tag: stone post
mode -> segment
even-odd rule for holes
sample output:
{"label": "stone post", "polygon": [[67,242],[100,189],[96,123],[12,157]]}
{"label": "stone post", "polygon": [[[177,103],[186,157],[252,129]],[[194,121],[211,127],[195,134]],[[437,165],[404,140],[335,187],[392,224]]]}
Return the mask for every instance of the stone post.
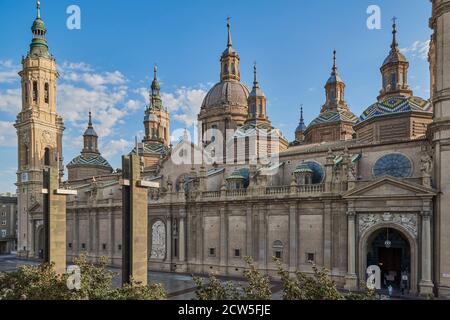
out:
{"label": "stone post", "polygon": [[121,182],[122,186],[122,284],[129,283],[132,279],[143,284],[147,284],[148,278],[148,187],[159,187],[159,184],[141,180],[140,159],[138,155],[122,156],[122,178]]}
{"label": "stone post", "polygon": [[56,167],[51,167],[48,169],[43,171],[43,187],[42,191],[43,195],[43,204],[44,236],[45,240],[44,249],[44,262],[54,264],[54,269],[57,274],[64,274],[66,271],[66,257],[67,253],[66,232],[66,195],[76,195],[76,191],[59,189],[59,169]]}
{"label": "stone post", "polygon": [[350,291],[357,290],[357,281],[358,281],[356,273],[356,228],[355,223],[356,213],[353,211],[347,211],[348,225],[348,241],[347,239],[348,245],[347,274],[345,278],[345,289]]}

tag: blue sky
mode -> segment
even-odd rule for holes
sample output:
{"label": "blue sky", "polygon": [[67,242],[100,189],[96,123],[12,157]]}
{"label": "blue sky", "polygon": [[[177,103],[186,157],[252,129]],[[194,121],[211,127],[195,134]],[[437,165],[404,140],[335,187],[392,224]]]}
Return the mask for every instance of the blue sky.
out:
{"label": "blue sky", "polygon": [[[410,61],[410,85],[418,96],[429,98],[429,76],[426,58],[427,42],[431,33],[427,25],[432,6],[426,0],[347,0],[343,1],[329,0],[308,1],[304,0],[227,0],[129,0],[125,1],[89,0],[41,0],[42,16],[48,29],[47,38],[51,52],[56,58],[61,75],[58,91],[58,109],[65,121],[64,154],[66,164],[81,151],[81,135],[85,128],[89,109],[93,111],[95,128],[100,135],[101,150],[115,169],[120,163],[120,155],[129,151],[136,135],[142,135],[146,91],[151,83],[153,64],[157,62],[164,102],[171,112],[171,129],[189,127],[195,118],[204,94],[219,78],[219,58],[226,45],[226,17],[231,15],[233,44],[240,55],[242,81],[251,87],[253,62],[257,62],[260,83],[268,99],[268,112],[273,125],[280,128],[289,140],[293,139],[299,116],[299,105],[303,104],[307,124],[317,116],[324,101],[324,85],[330,73],[333,49],[337,49],[339,71],[346,84],[346,99],[354,113],[359,116],[363,110],[375,101],[381,84],[379,68],[388,53],[391,40],[391,20],[394,15],[398,18],[398,41]],[[0,47],[0,146],[2,153],[0,161],[0,192],[14,192],[15,171],[17,166],[16,134],[12,124],[20,107],[19,72],[21,57],[27,53],[31,37],[30,27],[36,15],[35,0],[0,0],[0,26],[2,43]],[[381,30],[369,30],[366,25],[368,6],[374,4],[380,6],[382,26]],[[81,8],[81,30],[70,30],[66,27],[67,7],[74,4]]]}

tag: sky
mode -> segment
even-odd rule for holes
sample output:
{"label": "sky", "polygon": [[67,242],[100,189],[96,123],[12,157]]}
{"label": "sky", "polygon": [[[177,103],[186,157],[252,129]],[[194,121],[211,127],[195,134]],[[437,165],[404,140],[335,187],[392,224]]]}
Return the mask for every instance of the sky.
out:
{"label": "sky", "polygon": [[[346,99],[352,111],[358,116],[375,101],[381,87],[380,66],[390,50],[392,17],[397,17],[399,46],[410,62],[409,83],[417,96],[429,99],[429,76],[427,54],[431,30],[427,27],[432,8],[429,1],[419,0],[315,0],[126,0],[41,0],[41,15],[46,25],[49,48],[56,60],[60,77],[58,83],[57,110],[63,116],[66,128],[63,141],[64,161],[67,165],[82,149],[82,134],[87,124],[88,111],[92,110],[95,128],[100,137],[100,150],[114,168],[120,167],[121,155],[129,152],[133,147],[135,136],[142,136],[144,111],[153,74],[153,65],[157,63],[163,101],[171,116],[171,131],[192,127],[207,91],[220,79],[220,55],[225,48],[227,39],[226,18],[230,15],[233,46],[240,55],[241,81],[251,87],[253,79],[252,63],[257,62],[259,82],[267,97],[268,115],[274,126],[280,128],[289,141],[294,140],[294,132],[299,120],[299,108],[303,105],[306,125],[318,115],[325,99],[324,86],[331,72],[333,50],[337,49],[337,63],[339,72],[346,84]],[[21,70],[21,57],[27,54],[32,37],[30,28],[36,16],[35,0],[0,0],[0,151],[0,192],[14,192],[17,166],[17,138],[13,124],[21,107],[20,77],[16,74]],[[72,4],[80,8],[80,29],[69,29],[66,24],[71,15],[67,10]],[[367,13],[369,5],[376,5],[380,10],[380,28],[369,29],[366,24],[372,13]]]}

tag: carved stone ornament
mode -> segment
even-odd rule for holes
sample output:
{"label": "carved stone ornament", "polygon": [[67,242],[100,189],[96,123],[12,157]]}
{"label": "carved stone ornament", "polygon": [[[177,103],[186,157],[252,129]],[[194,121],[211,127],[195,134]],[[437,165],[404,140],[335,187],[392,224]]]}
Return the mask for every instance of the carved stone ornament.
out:
{"label": "carved stone ornament", "polygon": [[418,234],[418,228],[417,215],[413,214],[397,214],[385,213],[383,214],[364,214],[358,215],[359,229],[359,234],[363,234],[367,230],[373,226],[384,223],[388,222],[402,227],[408,231],[410,235],[416,238]]}
{"label": "carved stone ornament", "polygon": [[44,131],[42,134],[42,138],[44,143],[50,144],[52,141],[52,134],[48,131]]}

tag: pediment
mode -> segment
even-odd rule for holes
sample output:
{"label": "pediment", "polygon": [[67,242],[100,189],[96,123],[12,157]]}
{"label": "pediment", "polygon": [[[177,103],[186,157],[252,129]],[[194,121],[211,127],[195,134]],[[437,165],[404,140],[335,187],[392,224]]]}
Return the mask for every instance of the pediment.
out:
{"label": "pediment", "polygon": [[437,193],[432,189],[430,189],[423,186],[407,182],[390,177],[385,177],[371,183],[367,185],[350,191],[343,197],[348,199],[355,198],[361,198],[368,197],[366,198],[399,197],[412,197],[429,196],[433,196]]}

